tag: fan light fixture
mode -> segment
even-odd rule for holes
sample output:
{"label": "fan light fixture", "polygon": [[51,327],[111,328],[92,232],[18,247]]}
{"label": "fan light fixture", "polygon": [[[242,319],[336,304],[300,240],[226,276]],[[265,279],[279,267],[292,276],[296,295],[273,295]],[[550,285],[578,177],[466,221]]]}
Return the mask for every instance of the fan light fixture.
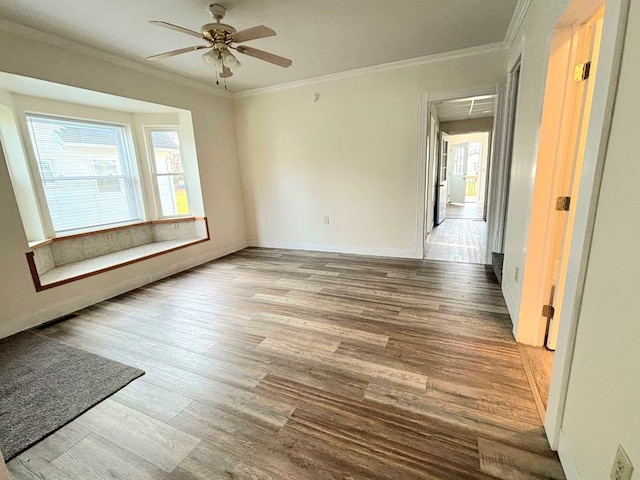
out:
{"label": "fan light fixture", "polygon": [[224,49],[221,53],[222,61],[224,65],[230,68],[232,68],[237,67],[241,65],[237,58],[227,49]]}
{"label": "fan light fixture", "polygon": [[198,38],[207,44],[183,48],[147,57],[151,62],[202,49],[211,49],[202,56],[203,61],[215,71],[216,77],[216,84],[220,84],[217,78],[224,79],[226,89],[226,79],[233,75],[231,69],[242,65],[230,50],[230,48],[241,54],[256,58],[284,68],[291,67],[292,60],[274,54],[241,44],[248,41],[275,36],[276,32],[262,24],[238,32],[234,27],[220,22],[225,17],[226,9],[222,4],[209,4],[209,10],[215,23],[208,23],[202,26],[199,32],[166,22],[156,20],[150,21],[150,23]]}
{"label": "fan light fixture", "polygon": [[223,63],[222,59],[218,53],[218,52],[213,49],[208,52],[202,55],[202,61],[206,64],[216,72],[221,72],[223,69]]}

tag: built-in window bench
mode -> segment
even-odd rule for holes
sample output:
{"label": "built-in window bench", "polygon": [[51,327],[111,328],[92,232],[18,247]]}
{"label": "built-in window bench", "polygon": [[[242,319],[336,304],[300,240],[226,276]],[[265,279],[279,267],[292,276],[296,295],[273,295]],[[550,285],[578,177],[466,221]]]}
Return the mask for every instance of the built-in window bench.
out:
{"label": "built-in window bench", "polygon": [[30,243],[31,250],[26,253],[36,291],[48,289],[146,259],[209,240],[208,226],[206,216],[151,221],[104,230],[97,232],[85,233]]}

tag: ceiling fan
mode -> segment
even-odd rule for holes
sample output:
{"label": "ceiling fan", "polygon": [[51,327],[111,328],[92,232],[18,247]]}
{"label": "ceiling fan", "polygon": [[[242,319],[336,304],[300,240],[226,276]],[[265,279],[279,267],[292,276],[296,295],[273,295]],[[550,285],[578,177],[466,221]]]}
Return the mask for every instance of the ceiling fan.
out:
{"label": "ceiling fan", "polygon": [[286,68],[292,65],[292,60],[251,47],[238,44],[252,40],[274,36],[276,32],[270,28],[263,25],[257,26],[240,31],[231,26],[220,22],[225,17],[226,9],[222,4],[209,4],[209,10],[216,23],[208,23],[202,26],[199,32],[166,22],[154,20],[148,23],[167,28],[193,36],[205,41],[208,45],[200,45],[183,48],[159,54],[148,57],[148,60],[154,61],[197,50],[206,49],[211,49],[202,55],[203,61],[213,69],[219,77],[225,79],[234,75],[231,69],[240,66],[240,62],[230,50],[246,55]]}

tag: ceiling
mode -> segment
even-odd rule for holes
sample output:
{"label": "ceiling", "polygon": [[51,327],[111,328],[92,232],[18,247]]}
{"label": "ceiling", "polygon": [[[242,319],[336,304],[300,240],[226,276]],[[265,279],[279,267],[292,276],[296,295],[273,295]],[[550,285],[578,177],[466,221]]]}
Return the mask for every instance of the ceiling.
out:
{"label": "ceiling", "polygon": [[[248,42],[249,45],[291,58],[294,66],[285,69],[248,57],[239,55],[242,65],[229,82],[229,89],[234,92],[306,79],[349,70],[500,42],[504,40],[518,0],[404,0],[400,2],[378,0],[218,0],[229,9],[224,21],[240,30],[260,24],[273,28],[279,36]],[[192,52],[151,64],[146,61],[147,56],[166,51],[199,44],[198,40],[184,34],[149,24],[148,20],[163,20],[194,30],[211,21],[207,8],[210,0],[59,0],[51,3],[39,0],[1,0],[0,5],[0,18],[25,25],[94,48],[213,85],[213,74],[200,59],[200,52]]]}
{"label": "ceiling", "polygon": [[495,112],[495,95],[484,95],[480,96],[459,99],[443,101],[435,104],[439,121],[443,122],[456,121],[478,118],[493,117]]}

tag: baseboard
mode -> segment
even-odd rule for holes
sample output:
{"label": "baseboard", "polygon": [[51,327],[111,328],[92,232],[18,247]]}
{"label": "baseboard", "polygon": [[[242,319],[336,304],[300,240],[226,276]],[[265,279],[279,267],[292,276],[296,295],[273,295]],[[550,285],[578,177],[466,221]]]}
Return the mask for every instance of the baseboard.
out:
{"label": "baseboard", "polygon": [[320,244],[308,242],[291,242],[271,241],[249,240],[248,244],[253,247],[274,248],[315,251],[337,253],[356,254],[360,255],[405,258],[420,258],[415,249],[398,249],[367,247],[349,246]]}
{"label": "baseboard", "polygon": [[507,282],[503,281],[501,287],[502,292],[509,314],[511,320],[513,325],[513,330],[514,338],[516,337],[517,329],[518,307],[517,303]]}
{"label": "baseboard", "polygon": [[72,313],[89,306],[114,297],[164,278],[181,272],[243,249],[247,247],[247,242],[243,241],[230,246],[207,252],[198,256],[189,258],[177,263],[172,263],[148,273],[131,278],[126,281],[110,286],[99,292],[95,292],[91,295],[85,295],[66,302],[57,303],[53,306],[25,315],[10,325],[4,325],[4,329],[0,327],[0,339]]}
{"label": "baseboard", "polygon": [[581,480],[581,476],[574,462],[569,450],[569,445],[565,435],[561,429],[560,433],[558,447],[558,455],[560,459],[567,480]]}

